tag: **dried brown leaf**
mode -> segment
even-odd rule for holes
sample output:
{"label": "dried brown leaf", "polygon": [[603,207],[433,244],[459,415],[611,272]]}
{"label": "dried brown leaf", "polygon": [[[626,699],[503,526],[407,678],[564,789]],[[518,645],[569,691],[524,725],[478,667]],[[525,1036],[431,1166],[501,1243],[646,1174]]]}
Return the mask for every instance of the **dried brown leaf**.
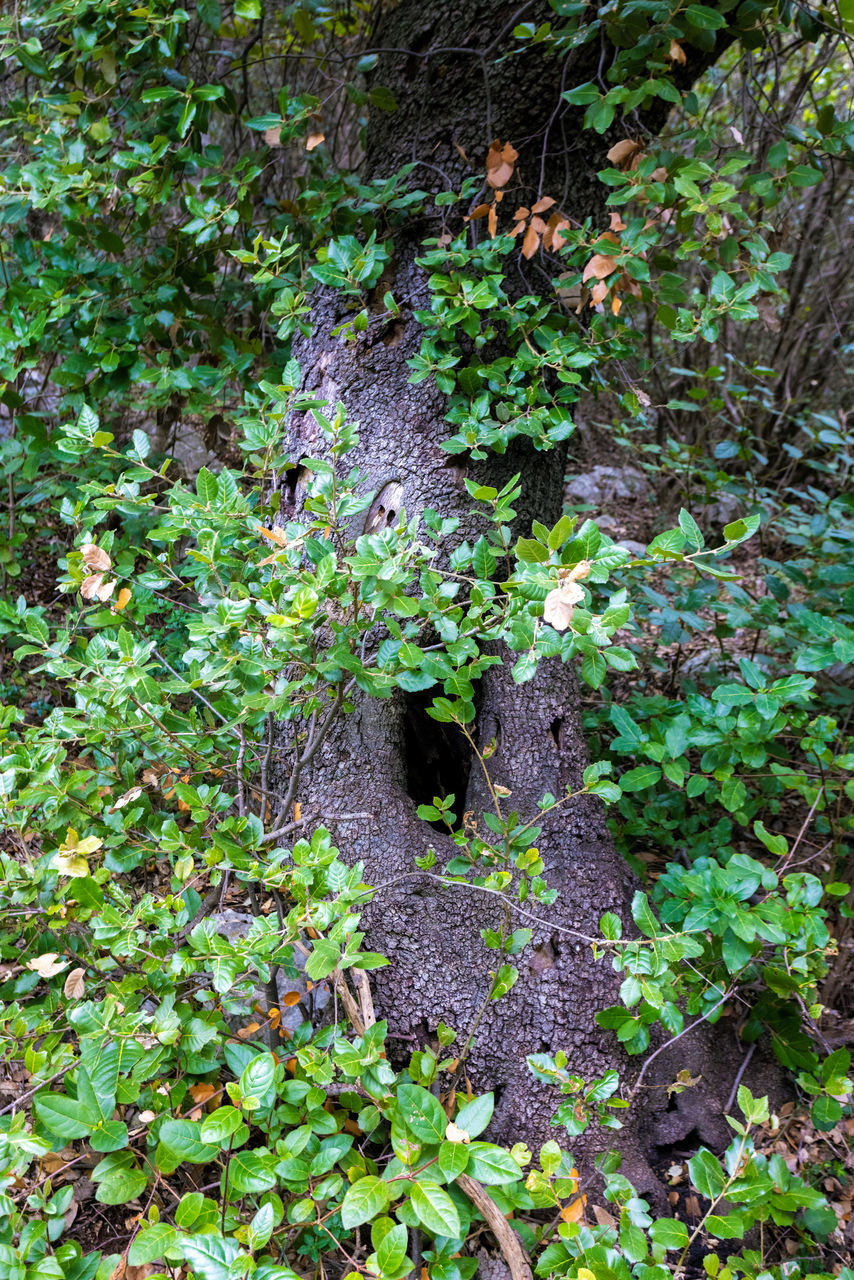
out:
{"label": "dried brown leaf", "polygon": [[325,134],[322,132],[316,132],[308,135],[306,139],[306,151],[311,152],[323,142],[325,138]]}
{"label": "dried brown leaf", "polygon": [[555,198],[549,197],[541,197],[533,206],[531,211],[535,214],[540,214],[546,211],[556,204]]}
{"label": "dried brown leaf", "polygon": [[550,624],[555,630],[562,631],[569,627],[573,613],[575,604],[584,599],[584,590],[576,581],[567,580],[547,594],[544,604],[544,621]]}
{"label": "dried brown leaf", "polygon": [[93,570],[98,571],[106,571],[110,569],[112,561],[106,551],[92,543],[87,543],[81,549],[82,559],[87,566]]}
{"label": "dried brown leaf", "polygon": [[629,160],[640,149],[640,143],[631,139],[622,139],[611,147],[607,153],[607,159],[614,164],[619,165]]}
{"label": "dried brown leaf", "polygon": [[85,992],[85,975],[86,971],[84,967],[76,967],[69,972],[66,978],[63,988],[63,992],[66,999],[78,999],[82,998]]}
{"label": "dried brown leaf", "polygon": [[672,38],[668,52],[668,57],[671,61],[676,62],[682,65],[686,65],[686,55],[683,48],[679,42]]}
{"label": "dried brown leaf", "polygon": [[497,209],[494,204],[490,206],[487,222],[488,224],[488,230],[490,237],[495,238],[497,234]]}
{"label": "dried brown leaf", "polygon": [[514,221],[525,220],[530,216],[531,211],[525,206],[521,206],[513,215]]}
{"label": "dried brown leaf", "polygon": [[589,260],[584,269],[582,282],[585,283],[592,278],[601,281],[618,269],[618,265],[613,257],[595,253]]}
{"label": "dried brown leaf", "polygon": [[34,971],[42,978],[50,978],[63,971],[67,966],[67,962],[58,960],[58,953],[52,952],[45,952],[27,962],[25,967],[29,970]]}
{"label": "dried brown leaf", "polygon": [[281,127],[274,127],[268,129],[263,132],[263,140],[269,147],[274,148],[281,146],[280,135],[281,137]]}
{"label": "dried brown leaf", "polygon": [[261,535],[270,541],[281,547],[286,547],[290,544],[286,535],[282,529],[275,527],[268,529],[261,527],[257,530]]}
{"label": "dried brown leaf", "polygon": [[527,230],[522,245],[522,254],[526,259],[530,259],[536,252],[540,243],[540,236],[532,221]]}

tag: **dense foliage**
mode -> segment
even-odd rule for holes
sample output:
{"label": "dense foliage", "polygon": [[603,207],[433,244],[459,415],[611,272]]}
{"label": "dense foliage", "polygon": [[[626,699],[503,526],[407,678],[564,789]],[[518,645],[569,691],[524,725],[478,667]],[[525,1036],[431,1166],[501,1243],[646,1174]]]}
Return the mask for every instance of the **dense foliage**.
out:
{"label": "dense foliage", "polygon": [[[686,1174],[703,1203],[692,1229],[640,1199],[612,1155],[601,1162],[608,1213],[591,1214],[567,1145],[591,1124],[615,1130],[645,1077],[585,1079],[585,1064],[532,1053],[530,1071],[556,1083],[556,1136],[536,1152],[484,1141],[494,1099],[472,1094],[464,1068],[475,1027],[445,1027],[400,1070],[390,1065],[365,974],[386,960],[363,947],[359,910],[380,893],[299,810],[298,780],[354,693],[431,692],[430,715],[469,734],[477,680],[506,645],[520,684],[548,657],[579,663],[592,756],[582,788],[608,804],[618,844],[647,883],[634,895],[632,932],[611,912],[585,943],[622,974],[621,1003],[599,1013],[600,1026],[646,1062],[697,1023],[733,1015],[745,1055],[770,1042],[816,1132],[846,1138],[852,1087],[843,1024],[850,976],[854,507],[846,487],[852,449],[838,373],[850,352],[851,297],[842,272],[850,218],[849,12],[759,3],[687,5],[628,0],[597,8],[554,0],[552,24],[519,23],[496,57],[535,44],[548,59],[593,39],[611,52],[600,80],[565,90],[592,138],[623,127],[608,153],[609,229],[573,223],[549,190],[504,222],[518,153],[511,141],[484,139],[483,165],[455,191],[419,189],[412,169],[375,183],[358,179],[359,135],[368,113],[397,107],[375,80],[364,6],[148,3],[62,0],[3,18],[0,402],[9,523],[0,535],[4,661],[0,785],[4,807],[0,1012],[10,1102],[0,1112],[0,1253],[14,1280],[120,1280],[126,1269],[278,1280],[323,1273],[467,1280],[485,1222],[520,1280],[509,1217],[537,1273],[589,1280],[664,1280],[701,1265],[709,1277],[838,1274],[843,1240],[829,1198],[841,1161],[791,1169],[774,1145],[782,1121],[736,1080],[729,1149],[693,1153]],[[400,298],[367,305],[389,259],[389,233],[428,212],[444,226],[422,246],[431,298],[412,381],[434,379],[447,398],[448,452],[502,452],[519,435],[548,450],[590,419],[579,460],[603,438],[659,503],[645,513],[571,500],[558,524],[511,533],[522,476],[499,490],[466,482],[484,533],[470,544],[437,512],[354,538],[353,517],[371,506],[348,459],[358,432],[345,406],[307,399],[289,342],[310,326],[313,289],[338,288],[353,302],[342,342],[397,315]],[[494,804],[475,829],[455,796],[437,796],[419,815],[450,830],[459,852],[449,865],[419,864],[448,894],[470,885],[495,902],[489,1000],[509,992],[531,929],[507,925],[555,898],[537,843],[539,817],[574,797],[544,795],[539,812],[515,813],[470,734]],[[279,523],[282,423],[293,410],[314,412],[327,447],[302,463],[310,476],[306,521]],[[678,85],[687,58],[712,53],[719,31],[731,46],[689,93]],[[637,122],[658,101],[674,108],[659,140]],[[106,1241],[81,1231],[91,1203],[109,1211]],[[520,294],[514,274],[533,263],[541,281]]]}

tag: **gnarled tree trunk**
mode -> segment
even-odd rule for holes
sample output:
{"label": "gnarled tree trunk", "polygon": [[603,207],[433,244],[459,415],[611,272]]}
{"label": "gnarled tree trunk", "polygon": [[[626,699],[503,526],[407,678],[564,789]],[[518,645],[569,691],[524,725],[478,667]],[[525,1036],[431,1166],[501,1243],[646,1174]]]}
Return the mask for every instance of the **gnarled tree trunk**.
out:
{"label": "gnarled tree trunk", "polygon": [[[546,879],[560,893],[553,907],[532,906],[537,919],[515,917],[512,925],[533,927],[532,943],[517,958],[520,978],[508,996],[483,1008],[497,954],[485,946],[479,932],[501,921],[502,903],[472,890],[443,888],[428,878],[413,877],[415,857],[434,847],[439,868],[456,851],[452,842],[416,817],[416,805],[453,791],[457,810],[480,814],[488,806],[482,770],[460,741],[424,714],[425,696],[399,694],[382,702],[357,693],[354,712],[338,720],[300,783],[302,810],[326,823],[347,860],[365,859],[367,881],[380,888],[365,918],[371,947],[388,955],[391,965],[371,975],[377,1011],[405,1045],[427,1042],[440,1020],[456,1028],[462,1045],[482,1011],[467,1069],[476,1090],[495,1089],[494,1139],[535,1144],[561,1135],[549,1124],[559,1099],[554,1089],[537,1083],[525,1064],[526,1053],[566,1050],[570,1069],[589,1079],[615,1065],[630,1079],[631,1063],[594,1023],[594,1013],[616,1000],[616,975],[573,932],[595,937],[605,910],[625,916],[628,870],[614,850],[599,803],[581,797],[544,819],[537,843],[546,864]],[[577,143],[580,119],[557,113],[562,89],[596,77],[601,52],[598,42],[559,61],[534,50],[491,67],[490,49],[513,22],[515,7],[490,0],[401,0],[374,35],[383,51],[375,76],[395,94],[400,108],[369,123],[365,177],[389,176],[414,159],[427,166],[413,175],[423,186],[457,184],[467,171],[464,155],[480,166],[493,137],[512,141],[518,150],[519,205],[550,194],[571,217],[602,219],[605,190],[594,176],[612,139],[604,138],[597,153]],[[294,348],[304,373],[303,391],[346,406],[349,418],[360,423],[360,444],[350,459],[364,474],[366,490],[397,483],[408,519],[429,507],[460,520],[460,538],[480,535],[463,477],[499,487],[517,471],[523,476],[517,532],[528,532],[532,516],[550,527],[561,515],[565,456],[514,443],[505,456],[474,463],[451,457],[440,447],[447,434],[444,397],[430,381],[411,386],[406,360],[419,350],[422,332],[413,312],[430,307],[426,273],[415,264],[419,244],[430,231],[423,221],[396,237],[392,267],[376,290],[391,289],[403,313],[385,332],[370,331],[349,342],[332,333],[348,314],[342,296],[322,290],[313,301],[311,337]],[[528,819],[543,795],[579,786],[585,760],[575,679],[571,668],[549,660],[531,683],[515,686],[510,674],[512,659],[483,676],[475,734],[480,746],[496,740],[491,776],[511,792],[509,804]],[[291,459],[322,454],[324,444],[309,413],[291,421],[287,445]],[[649,1186],[637,1145],[626,1132],[620,1142],[627,1168]],[[554,16],[544,3],[525,8],[526,22]],[[282,516],[294,519],[301,507],[298,487]]]}

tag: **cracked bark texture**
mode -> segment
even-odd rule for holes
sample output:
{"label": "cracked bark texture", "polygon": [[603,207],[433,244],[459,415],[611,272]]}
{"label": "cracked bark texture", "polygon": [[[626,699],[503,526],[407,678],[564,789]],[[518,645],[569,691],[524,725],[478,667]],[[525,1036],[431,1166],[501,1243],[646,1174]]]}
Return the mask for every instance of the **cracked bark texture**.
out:
{"label": "cracked bark texture", "polygon": [[[480,813],[489,805],[481,770],[423,713],[423,701],[400,694],[385,702],[357,694],[354,711],[337,722],[300,783],[302,810],[328,826],[347,861],[365,860],[367,882],[380,887],[364,919],[371,948],[387,954],[392,964],[371,974],[377,1016],[389,1019],[392,1046],[407,1050],[427,1041],[440,1020],[454,1027],[463,1044],[487,993],[499,953],[485,947],[479,932],[502,921],[501,901],[466,889],[445,889],[425,877],[382,888],[397,877],[415,872],[414,858],[434,846],[439,869],[455,850],[452,842],[416,818],[417,788],[439,771],[456,794],[456,811]],[[604,226],[604,189],[594,177],[613,138],[581,143],[578,116],[553,116],[562,90],[595,77],[601,52],[598,42],[561,61],[532,51],[492,66],[494,49],[517,20],[518,7],[489,0],[402,0],[381,22],[372,43],[383,50],[374,76],[393,91],[400,109],[371,119],[366,140],[365,177],[387,177],[414,160],[417,185],[439,189],[469,173],[463,153],[478,172],[493,137],[512,141],[520,153],[512,208],[548,193],[578,222],[590,215]],[[520,980],[481,1020],[466,1070],[476,1090],[496,1090],[492,1139],[537,1144],[564,1134],[549,1124],[560,1098],[554,1089],[536,1083],[525,1065],[527,1053],[566,1050],[571,1070],[589,1079],[614,1066],[630,1081],[633,1065],[593,1021],[594,1013],[617,999],[617,981],[608,960],[594,961],[590,946],[561,930],[596,936],[603,911],[626,915],[630,873],[613,848],[599,804],[581,798],[544,820],[538,844],[558,899],[552,907],[532,905],[537,921],[513,912],[512,925],[533,927],[532,943],[517,958]],[[390,288],[403,309],[400,319],[380,334],[374,328],[350,342],[331,334],[348,313],[340,295],[320,290],[313,300],[311,337],[295,344],[307,394],[345,403],[350,419],[360,423],[360,445],[347,461],[364,472],[366,491],[399,483],[407,518],[430,508],[461,519],[460,538],[479,536],[463,477],[500,486],[518,470],[523,475],[516,533],[529,531],[532,516],[551,526],[561,513],[565,456],[560,450],[542,454],[518,442],[504,456],[473,463],[445,454],[444,396],[429,382],[410,386],[406,359],[419,350],[422,332],[412,313],[431,305],[425,272],[415,263],[419,242],[432,231],[423,223],[396,236],[393,263],[376,292]],[[492,668],[481,681],[476,734],[480,746],[496,739],[490,774],[513,793],[506,804],[531,819],[542,794],[579,786],[586,758],[573,670],[557,662],[546,662],[533,682],[516,687],[508,664]],[[323,455],[325,447],[310,414],[291,420],[286,443],[291,458]],[[630,1129],[619,1136],[626,1170],[647,1191],[653,1181]],[[615,1135],[592,1131],[572,1149],[582,1155],[597,1143],[613,1145]],[[302,490],[298,484],[281,510],[284,520],[300,515]],[[524,290],[547,288],[548,274],[519,262],[529,274]],[[525,7],[526,22],[554,16],[544,2]]]}

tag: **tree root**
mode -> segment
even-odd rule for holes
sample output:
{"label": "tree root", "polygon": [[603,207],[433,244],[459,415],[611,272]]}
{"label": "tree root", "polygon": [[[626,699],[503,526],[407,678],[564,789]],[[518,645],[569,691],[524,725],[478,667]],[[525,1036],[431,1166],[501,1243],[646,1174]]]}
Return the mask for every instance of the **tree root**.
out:
{"label": "tree root", "polygon": [[481,1184],[464,1173],[458,1176],[457,1183],[479,1211],[489,1226],[509,1267],[512,1280],[534,1280],[526,1253],[516,1232],[511,1228],[498,1207]]}

